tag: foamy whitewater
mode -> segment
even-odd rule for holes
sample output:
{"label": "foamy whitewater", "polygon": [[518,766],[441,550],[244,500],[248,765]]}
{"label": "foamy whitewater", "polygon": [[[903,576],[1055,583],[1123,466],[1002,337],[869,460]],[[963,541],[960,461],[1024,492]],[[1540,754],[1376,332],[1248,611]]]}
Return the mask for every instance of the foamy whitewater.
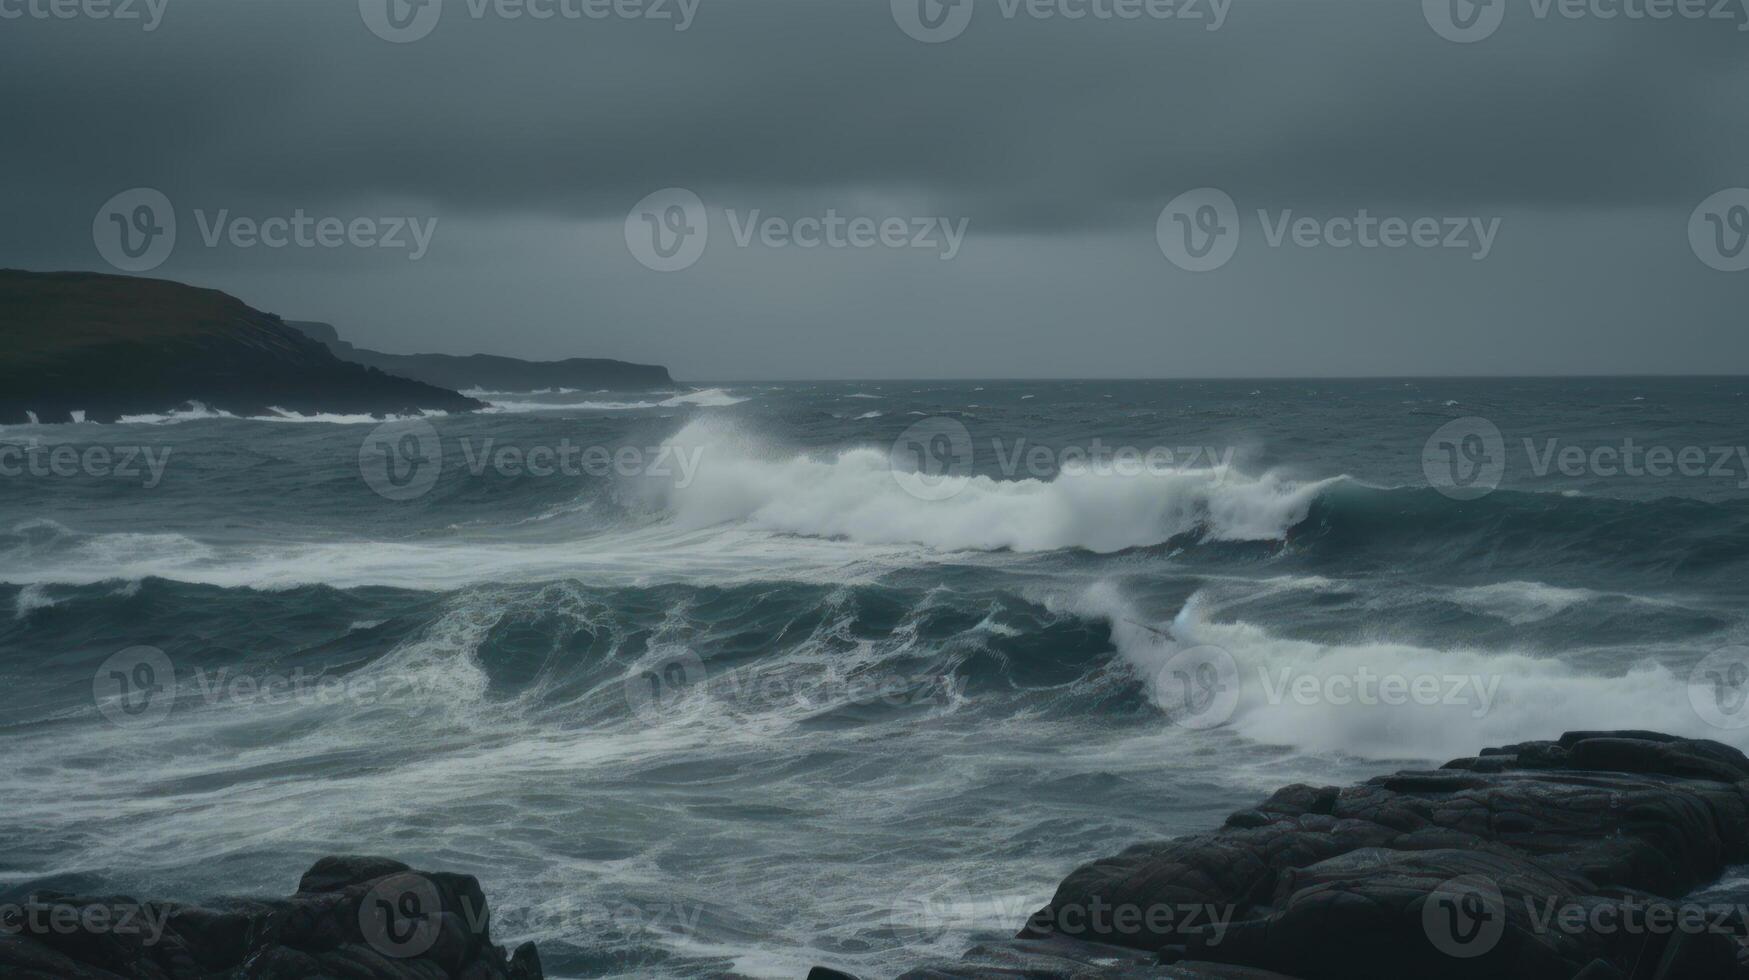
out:
{"label": "foamy whitewater", "polygon": [[[1537,473],[1529,444],[1731,446],[1749,429],[1741,379],[1566,381],[728,384],[654,393],[480,392],[490,411],[401,421],[390,431],[357,417],[237,419],[194,405],[117,424],[0,428],[0,463],[109,450],[103,472],[12,469],[0,479],[0,750],[17,763],[0,771],[0,900],[39,888],[184,897],[280,892],[318,855],[369,852],[478,875],[493,903],[497,941],[537,940],[551,977],[800,977],[815,963],[881,977],[1014,931],[1071,867],[1138,841],[1205,830],[1285,781],[1340,782],[1569,729],[1643,727],[1749,745],[1749,731],[1707,709],[1715,652],[1748,643],[1749,515],[1739,474],[1699,477]],[[1436,429],[1463,416],[1486,416],[1506,434],[1509,463],[1498,491],[1455,500],[1429,487],[1423,449]],[[951,921],[917,928],[915,895],[943,890],[982,897]],[[442,453],[386,482],[371,476],[427,433]],[[170,695],[161,714],[129,716],[122,687],[147,680]],[[1122,448],[1171,461],[1136,473],[1109,465]],[[162,652],[169,674],[136,674],[143,648]],[[965,466],[943,476],[927,468],[963,449]]]}

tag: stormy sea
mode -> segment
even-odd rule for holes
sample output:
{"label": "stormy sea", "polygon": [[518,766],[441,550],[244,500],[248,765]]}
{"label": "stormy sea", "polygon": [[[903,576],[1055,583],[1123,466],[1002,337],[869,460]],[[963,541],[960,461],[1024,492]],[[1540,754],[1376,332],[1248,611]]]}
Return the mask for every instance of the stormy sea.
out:
{"label": "stormy sea", "polygon": [[537,940],[549,977],[800,977],[812,963],[885,976],[1013,932],[1075,866],[1132,842],[1207,830],[1282,784],[1345,782],[1566,730],[1639,727],[1749,746],[1741,702],[1702,696],[1741,687],[1749,591],[1749,395],[1744,378],[1490,380],[732,383],[637,395],[582,391],[476,392],[490,411],[387,422],[366,417],[234,418],[200,407],[110,424],[19,425],[0,433],[0,899],[42,889],[187,898],[279,893],[319,856],[372,853],[477,875],[491,900],[497,941]]}

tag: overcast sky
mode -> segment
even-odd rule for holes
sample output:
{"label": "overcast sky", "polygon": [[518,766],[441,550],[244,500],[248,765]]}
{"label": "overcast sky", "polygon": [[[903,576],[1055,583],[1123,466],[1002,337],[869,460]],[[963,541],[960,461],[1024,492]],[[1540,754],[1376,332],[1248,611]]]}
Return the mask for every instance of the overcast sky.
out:
{"label": "overcast sky", "polygon": [[[136,187],[159,190],[175,215],[175,249],[145,274],[218,287],[287,318],[330,320],[352,341],[386,350],[614,357],[665,364],[684,380],[815,377],[1078,377],[1749,372],[1749,270],[1749,197],[1714,196],[1749,182],[1749,0],[1730,0],[1729,19],[1567,17],[1535,0],[1429,0],[1088,0],[966,0],[968,8],[917,0],[618,0],[620,10],[655,16],[579,17],[586,0],[433,0],[121,0],[139,20],[95,19],[71,0],[0,0],[0,267],[114,270],[99,247],[111,198]],[[248,223],[298,215],[366,232],[336,246],[251,244]],[[1359,247],[1361,208],[1374,219],[1437,219],[1438,248],[1389,235],[1398,247]],[[1185,269],[1183,229],[1167,206],[1182,203],[1196,243],[1237,242],[1208,272]],[[687,227],[703,252],[650,261],[648,214],[665,237]],[[696,193],[708,233],[668,197],[635,207],[666,187]],[[829,210],[844,220],[834,244],[809,243]],[[1215,187],[1233,200],[1237,230],[1207,196],[1179,196]],[[423,253],[402,218],[431,233]],[[1137,19],[1093,16],[1133,4]],[[870,231],[901,218],[904,235]]]}

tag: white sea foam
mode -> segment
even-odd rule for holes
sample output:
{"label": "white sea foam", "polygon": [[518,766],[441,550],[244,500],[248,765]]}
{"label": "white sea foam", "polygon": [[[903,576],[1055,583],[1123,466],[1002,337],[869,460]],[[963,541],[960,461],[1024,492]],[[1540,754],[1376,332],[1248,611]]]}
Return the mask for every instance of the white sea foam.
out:
{"label": "white sea foam", "polygon": [[32,612],[42,609],[51,608],[58,602],[48,594],[46,587],[39,585],[30,585],[21,589],[15,600],[15,620],[27,620]]}
{"label": "white sea foam", "polygon": [[554,411],[628,411],[683,407],[727,407],[747,401],[746,397],[737,396],[722,388],[711,388],[680,394],[662,400],[553,402],[521,401],[491,401],[487,413],[512,413]]}
{"label": "white sea foam", "polygon": [[913,495],[895,476],[887,451],[861,447],[819,457],[777,451],[719,422],[702,419],[687,426],[669,442],[678,448],[703,447],[706,455],[692,483],[664,491],[671,518],[682,527],[701,528],[728,523],[785,534],[845,539],[868,544],[915,544],[938,550],[1012,551],[1029,552],[1074,548],[1103,553],[1158,544],[1185,532],[1200,531],[1212,540],[1277,540],[1303,519],[1316,496],[1335,481],[1298,482],[1272,474],[1254,478],[1225,467],[1132,475],[1065,470],[1053,480],[972,478],[949,500],[925,500]]}
{"label": "white sea foam", "polygon": [[446,416],[446,412],[439,410],[424,411],[415,414],[375,416],[367,413],[322,413],[302,414],[283,408],[270,406],[268,415],[254,416],[238,416],[228,412],[210,409],[201,402],[191,401],[183,408],[164,413],[125,415],[118,418],[118,424],[164,425],[196,421],[223,419],[264,422],[341,424],[346,425],[379,424],[385,421]]}
{"label": "white sea foam", "polygon": [[[583,575],[604,583],[643,585],[655,582],[734,583],[779,577],[796,581],[865,581],[897,568],[928,564],[950,553],[1079,550],[1107,553],[1157,544],[1194,530],[1213,540],[1277,540],[1299,521],[1328,481],[1300,483],[1270,475],[1256,478],[1220,468],[1131,477],[1071,471],[1050,481],[973,479],[950,501],[915,498],[894,477],[886,452],[865,447],[818,458],[771,446],[725,421],[706,418],[690,422],[670,442],[676,449],[705,449],[692,483],[680,488],[671,480],[626,485],[622,498],[650,510],[643,519],[605,528],[582,518],[565,525],[535,521],[526,533],[453,531],[448,536],[409,541],[333,540],[289,542],[211,543],[181,534],[83,534],[59,527],[43,541],[40,532],[0,560],[0,580],[15,584],[81,584],[152,577],[227,587],[282,589],[317,584],[446,590],[484,583],[544,581]],[[554,508],[557,521],[590,508]]]}
{"label": "white sea foam", "polygon": [[1481,586],[1461,588],[1452,593],[1454,600],[1469,610],[1503,619],[1514,625],[1523,625],[1552,617],[1575,605],[1601,597],[1600,593],[1585,589],[1563,588],[1532,581],[1510,581]]}
{"label": "white sea foam", "polygon": [[[1077,604],[1078,611],[1109,619],[1115,645],[1169,715],[1173,712],[1168,662],[1181,650],[1208,645],[1228,652],[1237,667],[1240,698],[1225,726],[1256,742],[1371,759],[1445,759],[1474,753],[1483,747],[1543,738],[1568,730],[1643,728],[1749,746],[1749,731],[1726,731],[1707,725],[1692,706],[1687,678],[1649,659],[1620,673],[1583,672],[1567,661],[1508,650],[1488,650],[1454,646],[1438,649],[1394,642],[1321,643],[1284,638],[1246,622],[1210,622],[1198,597],[1193,597],[1173,620],[1150,629],[1113,583],[1095,585]],[[1366,675],[1437,679],[1438,702],[1368,703],[1323,697],[1329,678],[1340,678],[1333,690],[1348,692],[1347,680]],[[1300,678],[1320,694],[1301,699],[1287,686]]]}
{"label": "white sea foam", "polygon": [[122,424],[163,424],[212,419],[233,419],[237,417],[231,413],[209,409],[203,403],[190,401],[184,408],[160,414],[123,415],[117,420]]}

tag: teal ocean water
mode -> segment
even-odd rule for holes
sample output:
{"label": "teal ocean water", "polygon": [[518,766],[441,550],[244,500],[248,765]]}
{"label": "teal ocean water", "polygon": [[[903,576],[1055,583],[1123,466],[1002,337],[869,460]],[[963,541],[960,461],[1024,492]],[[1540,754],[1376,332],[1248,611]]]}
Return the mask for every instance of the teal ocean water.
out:
{"label": "teal ocean water", "polygon": [[184,897],[285,893],[315,856],[367,852],[479,875],[493,903],[498,941],[538,940],[550,976],[795,977],[817,962],[882,976],[1015,930],[1070,868],[1137,841],[1203,830],[1286,781],[1337,782],[1575,728],[1642,726],[1749,746],[1743,703],[1749,628],[1749,379],[1611,379],[1142,382],[905,382],[733,384],[646,396],[596,392],[484,393],[494,411],[380,427],[373,419],[252,420],[190,410],[116,425],[17,426],[0,430],[0,796],[0,897],[43,887]]}

